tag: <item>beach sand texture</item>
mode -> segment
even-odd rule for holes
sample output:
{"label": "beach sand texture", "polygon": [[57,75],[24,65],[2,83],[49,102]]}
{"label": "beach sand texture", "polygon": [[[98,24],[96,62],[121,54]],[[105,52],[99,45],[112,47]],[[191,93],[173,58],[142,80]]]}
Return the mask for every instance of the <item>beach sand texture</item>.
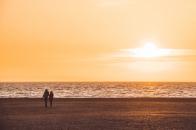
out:
{"label": "beach sand texture", "polygon": [[196,99],[191,99],[147,98],[133,98],[129,99],[54,99],[54,108],[44,108],[44,104],[42,99],[0,99],[0,126],[1,130],[192,130],[196,129]]}

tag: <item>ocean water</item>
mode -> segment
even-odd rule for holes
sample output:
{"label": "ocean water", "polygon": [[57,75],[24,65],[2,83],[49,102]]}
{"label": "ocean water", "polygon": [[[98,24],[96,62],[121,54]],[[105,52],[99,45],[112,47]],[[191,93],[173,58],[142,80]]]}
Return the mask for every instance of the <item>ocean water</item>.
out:
{"label": "ocean water", "polygon": [[56,98],[120,98],[141,97],[180,97],[195,98],[196,96],[196,83],[184,83],[162,82],[55,82],[51,83],[43,82],[16,83],[1,82],[0,85],[0,98],[41,98],[43,94],[43,93],[46,88],[53,91]]}

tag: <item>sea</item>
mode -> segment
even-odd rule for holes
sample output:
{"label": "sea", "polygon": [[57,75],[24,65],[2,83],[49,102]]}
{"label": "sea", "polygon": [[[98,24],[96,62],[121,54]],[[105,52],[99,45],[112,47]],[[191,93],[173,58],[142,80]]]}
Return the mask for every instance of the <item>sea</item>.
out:
{"label": "sea", "polygon": [[45,89],[47,89],[54,92],[54,97],[57,98],[127,98],[148,97],[172,97],[177,98],[175,97],[182,98],[196,98],[196,83],[190,82],[135,82],[1,82],[0,85],[0,98],[41,98]]}

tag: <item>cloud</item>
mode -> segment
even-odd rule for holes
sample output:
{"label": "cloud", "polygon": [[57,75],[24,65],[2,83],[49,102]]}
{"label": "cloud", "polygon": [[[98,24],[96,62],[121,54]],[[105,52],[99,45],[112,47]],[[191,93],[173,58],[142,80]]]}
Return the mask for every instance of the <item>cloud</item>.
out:
{"label": "cloud", "polygon": [[[129,57],[148,57],[149,54],[149,57],[166,57],[171,56],[169,57],[176,56],[196,56],[196,50],[186,49],[163,49],[147,50],[139,48],[135,48],[137,49],[126,49],[120,50],[119,54],[121,54],[121,56],[125,56],[125,55]],[[148,56],[145,56],[146,55]]]}
{"label": "cloud", "polygon": [[126,62],[137,61],[177,61],[196,60],[196,50],[188,49],[167,49],[169,48],[162,49],[158,49],[153,52],[150,52],[151,53],[146,55],[144,54],[149,52],[142,52],[142,51],[146,51],[138,48],[134,48],[132,49],[123,49],[119,51],[109,54],[103,58],[102,59],[109,62],[116,63]]}

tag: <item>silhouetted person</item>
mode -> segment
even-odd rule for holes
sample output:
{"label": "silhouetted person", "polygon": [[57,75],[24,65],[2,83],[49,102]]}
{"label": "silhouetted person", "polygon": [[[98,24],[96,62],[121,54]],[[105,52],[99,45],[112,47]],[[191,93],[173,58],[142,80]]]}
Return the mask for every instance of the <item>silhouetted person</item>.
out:
{"label": "silhouetted person", "polygon": [[52,107],[53,99],[54,96],[53,91],[50,91],[49,98],[50,103],[50,107]]}
{"label": "silhouetted person", "polygon": [[45,107],[47,107],[48,97],[49,97],[49,93],[48,89],[45,89],[45,93],[44,91],[43,98],[45,103]]}

